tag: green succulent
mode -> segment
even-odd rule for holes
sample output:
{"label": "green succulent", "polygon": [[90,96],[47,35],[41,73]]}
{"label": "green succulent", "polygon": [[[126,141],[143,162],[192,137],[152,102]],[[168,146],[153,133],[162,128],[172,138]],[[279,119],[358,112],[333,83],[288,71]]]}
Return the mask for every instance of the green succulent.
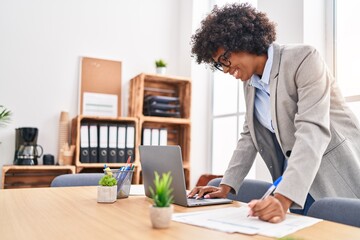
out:
{"label": "green succulent", "polygon": [[163,173],[161,179],[159,175],[155,170],[155,177],[154,182],[155,190],[150,186],[149,188],[154,204],[155,207],[169,207],[170,205],[173,201],[173,189],[171,188],[172,178],[170,170],[168,173]]}
{"label": "green succulent", "polygon": [[109,187],[117,185],[117,180],[111,175],[107,175],[107,174],[103,176],[99,181],[99,185],[104,186],[109,186]]}
{"label": "green succulent", "polygon": [[0,126],[6,125],[6,124],[10,122],[11,118],[12,112],[4,107],[5,106],[0,105]]}
{"label": "green succulent", "polygon": [[156,61],[155,62],[156,67],[166,67],[167,65],[165,61],[161,59],[160,59]]}

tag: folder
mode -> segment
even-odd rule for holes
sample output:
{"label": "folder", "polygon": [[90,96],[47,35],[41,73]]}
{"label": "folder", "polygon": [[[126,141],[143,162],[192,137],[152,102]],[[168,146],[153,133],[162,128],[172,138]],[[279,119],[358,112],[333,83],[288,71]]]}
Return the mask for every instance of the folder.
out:
{"label": "folder", "polygon": [[167,129],[165,128],[161,129],[160,128],[159,135],[159,145],[167,145]]}
{"label": "folder", "polygon": [[99,162],[102,163],[107,163],[108,153],[108,125],[106,124],[99,124]]}
{"label": "folder", "polygon": [[87,123],[82,123],[80,127],[80,162],[85,163],[89,163],[90,158],[89,153],[89,127]]}
{"label": "folder", "polygon": [[130,156],[131,158],[131,162],[134,162],[134,158],[135,156],[134,152],[135,140],[135,126],[130,124],[128,126],[127,124],[126,135],[126,161]]}
{"label": "folder", "polygon": [[149,128],[144,128],[143,131],[142,141],[142,145],[151,145],[151,129]]}
{"label": "folder", "polygon": [[89,126],[89,137],[90,155],[89,162],[92,163],[97,163],[98,161],[98,127],[96,123],[90,123]]}
{"label": "folder", "polygon": [[144,107],[143,111],[145,115],[152,116],[173,117],[180,117],[180,108],[179,99],[178,97],[160,96],[146,96],[144,99]]}
{"label": "folder", "polygon": [[125,151],[126,143],[126,125],[120,124],[118,125],[117,134],[117,162],[120,163],[125,163],[126,161]]}
{"label": "folder", "polygon": [[108,163],[116,163],[117,159],[117,125],[111,124],[109,124],[108,127],[108,135],[109,133],[108,140]]}
{"label": "folder", "polygon": [[151,145],[159,145],[159,129],[155,129],[155,128],[151,130]]}

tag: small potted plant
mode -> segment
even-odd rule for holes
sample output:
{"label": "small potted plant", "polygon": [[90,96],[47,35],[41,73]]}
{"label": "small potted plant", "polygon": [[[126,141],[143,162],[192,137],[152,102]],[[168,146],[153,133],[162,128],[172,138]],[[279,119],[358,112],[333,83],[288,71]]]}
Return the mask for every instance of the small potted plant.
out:
{"label": "small potted plant", "polygon": [[162,174],[161,178],[157,172],[155,172],[154,186],[155,188],[154,190],[150,185],[149,189],[153,200],[153,205],[150,206],[150,217],[153,228],[168,228],[170,224],[173,210],[173,204],[172,206],[173,198],[173,189],[171,188],[172,180],[171,172],[165,173]]}
{"label": "small potted plant", "polygon": [[105,170],[105,174],[99,181],[99,185],[97,189],[97,202],[102,203],[112,203],[116,201],[117,197],[117,181],[115,177],[113,176],[112,171],[108,168],[106,169]]}
{"label": "small potted plant", "polygon": [[156,69],[156,73],[159,74],[164,74],[166,73],[166,69],[167,65],[165,61],[161,59],[155,61]]}

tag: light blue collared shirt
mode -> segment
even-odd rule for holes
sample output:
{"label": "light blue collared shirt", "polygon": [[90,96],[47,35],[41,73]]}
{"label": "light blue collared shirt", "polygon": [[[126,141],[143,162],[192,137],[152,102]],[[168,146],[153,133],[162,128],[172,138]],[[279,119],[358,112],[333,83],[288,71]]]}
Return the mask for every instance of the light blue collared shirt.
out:
{"label": "light blue collared shirt", "polygon": [[258,121],[265,127],[274,133],[274,129],[272,123],[271,115],[270,96],[270,74],[273,62],[273,47],[271,44],[268,50],[268,56],[261,79],[259,76],[254,74],[251,78],[250,85],[256,87],[255,100],[255,115]]}

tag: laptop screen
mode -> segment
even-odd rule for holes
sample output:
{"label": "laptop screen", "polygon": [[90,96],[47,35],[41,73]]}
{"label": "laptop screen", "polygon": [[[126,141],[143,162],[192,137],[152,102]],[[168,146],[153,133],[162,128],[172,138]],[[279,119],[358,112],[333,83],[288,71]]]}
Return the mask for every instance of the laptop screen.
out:
{"label": "laptop screen", "polygon": [[185,183],[184,173],[182,159],[181,150],[180,146],[139,146],[140,154],[140,159],[142,171],[143,181],[144,182],[145,194],[147,197],[151,197],[149,189],[150,185],[154,190],[154,185],[153,181],[155,176],[154,174],[155,170],[160,176],[164,173],[170,172],[173,179],[172,184],[173,191],[174,197],[174,203],[185,206],[187,205],[187,197]]}

